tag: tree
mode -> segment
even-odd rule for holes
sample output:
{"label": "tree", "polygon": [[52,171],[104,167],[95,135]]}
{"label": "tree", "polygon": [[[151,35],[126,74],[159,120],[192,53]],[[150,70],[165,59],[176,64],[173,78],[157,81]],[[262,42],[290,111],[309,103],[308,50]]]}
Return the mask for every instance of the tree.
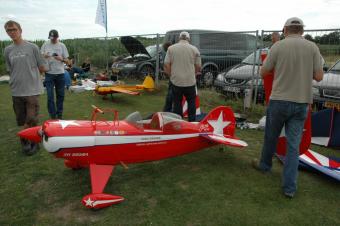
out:
{"label": "tree", "polygon": [[303,36],[305,37],[304,38],[307,40],[315,42],[315,41],[311,35],[307,34]]}

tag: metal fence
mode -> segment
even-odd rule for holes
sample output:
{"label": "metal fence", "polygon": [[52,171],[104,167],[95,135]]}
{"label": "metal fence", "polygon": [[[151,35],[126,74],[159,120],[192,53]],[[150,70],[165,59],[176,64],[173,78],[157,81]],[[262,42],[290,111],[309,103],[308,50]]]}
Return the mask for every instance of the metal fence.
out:
{"label": "metal fence", "polygon": [[[261,31],[231,32],[200,30],[187,30],[190,34],[192,43],[200,50],[202,59],[202,70],[198,80],[198,87],[213,87],[216,91],[224,94],[229,98],[242,99],[245,108],[250,108],[257,103],[264,103],[264,92],[262,82],[259,76],[259,71],[261,63],[260,56],[261,49],[271,46],[271,34],[278,31],[283,39],[282,30]],[[118,36],[103,38],[90,38],[62,40],[68,48],[71,58],[73,58],[75,67],[80,67],[85,60],[89,57],[93,73],[105,72],[115,79],[123,79],[128,77],[141,78],[147,74],[152,74],[156,79],[156,83],[163,78],[163,62],[165,54],[162,45],[166,42],[174,43],[178,41],[180,30],[176,30],[161,34],[133,35],[124,37]],[[319,30],[306,30],[304,34],[305,38],[314,42],[318,45],[325,62],[325,69],[330,67],[340,59],[340,29],[321,29]],[[340,94],[337,90],[340,85],[340,78],[339,73],[335,76],[326,76],[323,83],[316,84],[314,89],[316,100],[324,100],[328,98],[334,98],[331,100],[340,100]],[[4,69],[3,54],[0,58],[0,74]],[[0,42],[0,49],[2,54],[4,48],[9,42]],[[38,46],[42,46],[43,40],[34,41]],[[332,69],[339,70],[339,66]]]}
{"label": "metal fence", "polygon": [[[304,38],[311,41],[315,42],[319,48],[324,61],[324,79],[320,82],[313,82],[313,98],[314,102],[313,106],[317,109],[320,109],[326,107],[336,107],[340,109],[340,44],[340,29],[320,29],[316,30],[304,30]],[[279,32],[283,39],[282,31],[263,31],[261,36],[264,44],[264,46],[269,46],[271,42],[270,40],[272,32]]]}
{"label": "metal fence", "polygon": [[149,34],[147,35],[117,36],[102,38],[95,38],[79,39],[65,40],[64,42],[68,49],[71,57],[74,61],[74,66],[79,67],[88,58],[90,61],[92,66],[91,71],[94,73],[106,72],[115,79],[136,78],[141,78],[147,74],[151,74],[155,76],[157,81],[161,71],[161,63],[159,58],[161,55],[161,46],[163,42],[163,35],[155,34]]}

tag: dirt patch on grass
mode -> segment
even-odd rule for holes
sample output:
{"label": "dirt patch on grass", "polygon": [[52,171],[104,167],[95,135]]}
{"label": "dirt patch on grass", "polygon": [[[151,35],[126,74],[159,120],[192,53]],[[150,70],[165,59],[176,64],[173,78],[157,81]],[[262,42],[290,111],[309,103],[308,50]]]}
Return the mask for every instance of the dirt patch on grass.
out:
{"label": "dirt patch on grass", "polygon": [[187,190],[189,187],[189,185],[184,181],[180,181],[175,184],[183,190]]}
{"label": "dirt patch on grass", "polygon": [[72,202],[62,207],[54,208],[50,211],[47,210],[43,212],[38,213],[38,219],[44,222],[44,221],[54,219],[60,223],[63,224],[68,225],[74,223],[74,222],[79,223],[93,223],[97,222],[100,218],[100,216],[97,211],[92,211],[83,207],[80,203],[81,202]]}

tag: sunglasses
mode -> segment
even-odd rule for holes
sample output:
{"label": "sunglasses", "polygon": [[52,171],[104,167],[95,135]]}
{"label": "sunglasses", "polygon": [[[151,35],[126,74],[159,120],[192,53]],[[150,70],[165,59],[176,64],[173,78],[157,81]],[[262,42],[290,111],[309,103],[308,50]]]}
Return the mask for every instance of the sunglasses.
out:
{"label": "sunglasses", "polygon": [[11,32],[15,32],[19,30],[17,28],[13,28],[11,29],[6,29],[6,32],[10,33]]}

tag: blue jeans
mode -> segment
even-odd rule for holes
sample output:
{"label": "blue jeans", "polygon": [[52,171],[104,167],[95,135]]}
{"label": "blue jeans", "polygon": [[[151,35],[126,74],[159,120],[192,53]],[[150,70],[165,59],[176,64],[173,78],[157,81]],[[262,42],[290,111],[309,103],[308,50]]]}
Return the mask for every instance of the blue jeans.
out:
{"label": "blue jeans", "polygon": [[272,167],[272,158],[276,150],[277,143],[282,129],[284,128],[287,142],[287,149],[283,172],[283,191],[287,193],[296,193],[297,186],[299,147],[301,140],[305,120],[307,116],[308,104],[294,103],[294,102],[275,100],[270,100],[267,110],[264,141],[260,163],[260,168],[264,171],[270,171]]}
{"label": "blue jeans", "polygon": [[71,78],[73,79],[74,77],[74,73],[78,73],[80,77],[85,73],[81,68],[73,66],[69,72]]}
{"label": "blue jeans", "polygon": [[[44,82],[46,87],[47,93],[47,105],[49,114],[52,119],[58,118],[62,118],[63,109],[63,105],[65,92],[65,77],[64,73],[62,74],[51,74],[45,73],[45,80]],[[56,104],[55,106],[54,95],[54,89],[55,87],[56,97]]]}
{"label": "blue jeans", "polygon": [[64,73],[65,79],[65,85],[67,89],[71,86],[71,78],[69,73],[66,69]]}

